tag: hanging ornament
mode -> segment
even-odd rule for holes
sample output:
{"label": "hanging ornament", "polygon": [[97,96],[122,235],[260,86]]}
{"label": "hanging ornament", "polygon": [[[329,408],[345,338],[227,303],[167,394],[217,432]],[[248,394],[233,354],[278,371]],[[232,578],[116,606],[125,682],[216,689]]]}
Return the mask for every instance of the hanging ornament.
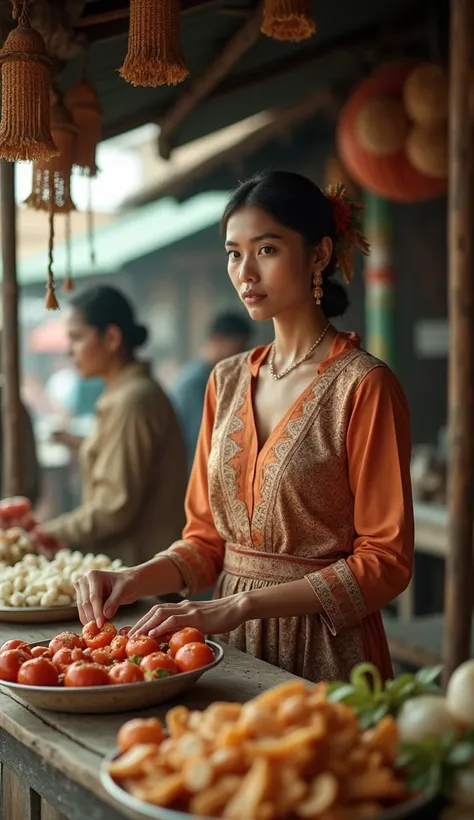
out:
{"label": "hanging ornament", "polygon": [[316,31],[316,24],[310,13],[309,0],[265,0],[263,10],[263,19],[261,29],[262,33],[274,39],[282,41],[300,42],[313,36]]}
{"label": "hanging ornament", "polygon": [[93,86],[87,80],[83,79],[71,87],[66,94],[64,102],[78,130],[74,148],[73,165],[79,169],[84,175],[95,177],[98,171],[96,163],[96,150],[101,139],[102,121],[99,97]]}
{"label": "hanging ornament", "polygon": [[52,310],[60,309],[56,298],[53,271],[54,230],[54,216],[59,213],[67,214],[76,209],[70,194],[71,175],[74,153],[74,143],[77,133],[77,128],[74,124],[70,115],[56,94],[52,91],[51,98],[51,132],[59,150],[59,155],[48,161],[36,161],[33,165],[33,175],[32,192],[25,202],[27,206],[37,210],[47,211],[49,215],[49,257],[46,308]]}
{"label": "hanging ornament", "polygon": [[66,213],[76,208],[71,198],[70,187],[71,174],[74,154],[74,143],[77,133],[77,128],[68,112],[57,96],[53,92],[51,108],[51,132],[59,150],[59,155],[47,161],[38,161],[33,164],[33,177],[32,192],[25,202],[27,206],[37,210],[51,211],[55,214]]}
{"label": "hanging ornament", "polygon": [[147,86],[176,85],[185,79],[189,73],[181,55],[180,42],[180,11],[179,0],[130,0],[130,14],[128,51],[120,73],[125,80],[135,86]]}
{"label": "hanging ornament", "polygon": [[447,123],[433,127],[424,127],[420,125],[414,125],[408,136],[405,148],[408,159],[416,170],[430,177],[444,179],[448,178],[448,134]]}
{"label": "hanging ornament", "polygon": [[409,123],[402,102],[394,96],[380,95],[367,99],[358,112],[355,123],[355,134],[361,146],[373,156],[382,157],[393,155],[403,150],[409,127]]}
{"label": "hanging ornament", "polygon": [[65,216],[66,223],[65,221],[66,234],[65,238],[66,254],[66,275],[62,287],[63,292],[67,293],[74,291],[74,286],[72,278],[71,244],[71,212],[68,212]]}
{"label": "hanging ornament", "polygon": [[446,69],[442,65],[435,63],[424,63],[413,69],[406,79],[403,89],[403,101],[409,117],[418,125],[428,127],[440,125],[448,120],[449,94],[449,79]]}
{"label": "hanging ornament", "polygon": [[8,36],[0,52],[0,59],[2,82],[2,117],[0,127],[0,158],[13,162],[18,161],[47,160],[59,153],[50,130],[50,100],[49,93],[51,68],[52,64],[46,53],[45,45],[41,34],[30,26],[28,15],[28,0],[13,1],[14,17],[18,17],[18,25]]}

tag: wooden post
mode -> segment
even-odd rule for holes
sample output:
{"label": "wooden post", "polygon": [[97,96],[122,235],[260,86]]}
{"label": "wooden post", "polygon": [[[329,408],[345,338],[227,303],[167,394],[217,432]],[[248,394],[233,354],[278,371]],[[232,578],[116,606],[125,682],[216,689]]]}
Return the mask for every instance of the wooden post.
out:
{"label": "wooden post", "polygon": [[365,232],[371,247],[371,254],[365,260],[364,278],[365,284],[365,341],[368,351],[386,363],[391,369],[396,369],[395,295],[395,272],[392,262],[392,220],[390,202],[374,194],[367,193],[365,197],[366,208],[365,217]]}
{"label": "wooden post", "polygon": [[470,656],[470,645],[474,582],[473,545],[474,485],[474,168],[474,0],[451,0],[450,49],[449,175],[448,212],[448,307],[450,332],[448,394],[448,420],[449,438],[448,461],[448,545],[444,646],[445,676],[446,682],[456,667]]}
{"label": "wooden post", "polygon": [[22,485],[21,474],[22,459],[19,364],[18,317],[18,288],[16,272],[16,214],[14,172],[14,164],[1,160],[0,166],[1,237],[3,270],[2,297],[3,328],[2,337],[2,372],[3,376],[2,399],[2,457],[3,494],[8,496],[20,494]]}

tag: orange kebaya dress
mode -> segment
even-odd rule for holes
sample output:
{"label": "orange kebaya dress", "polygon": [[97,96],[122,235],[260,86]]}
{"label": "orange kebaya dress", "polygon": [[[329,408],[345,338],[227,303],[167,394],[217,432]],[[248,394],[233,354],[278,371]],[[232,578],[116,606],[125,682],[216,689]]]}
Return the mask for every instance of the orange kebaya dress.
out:
{"label": "orange kebaya dress", "polygon": [[380,609],[405,589],[412,573],[414,530],[410,472],[411,442],[407,402],[396,378],[384,364],[362,350],[355,334],[337,334],[327,359],[315,368],[315,379],[290,408],[259,452],[252,400],[254,381],[271,348],[263,347],[219,363],[209,381],[199,442],[187,496],[187,522],[182,539],[164,552],[179,567],[189,595],[217,584],[215,597],[305,578],[312,587],[322,614],[247,622],[225,637],[231,645],[312,681],[347,678],[353,665],[364,660],[375,662],[384,678],[391,677],[392,670]]}

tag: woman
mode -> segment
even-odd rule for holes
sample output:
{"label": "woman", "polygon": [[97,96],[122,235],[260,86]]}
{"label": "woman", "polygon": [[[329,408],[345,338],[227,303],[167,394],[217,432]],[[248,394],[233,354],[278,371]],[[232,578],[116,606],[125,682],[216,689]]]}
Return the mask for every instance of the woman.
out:
{"label": "woman", "polygon": [[181,591],[185,596],[218,582],[214,601],[155,606],[131,631],[155,636],[187,624],[209,633],[224,634],[232,645],[310,680],[346,678],[356,662],[373,661],[385,678],[393,674],[380,609],[407,587],[412,571],[413,541],[409,416],[403,392],[390,369],[361,349],[356,335],[337,332],[328,320],[343,313],[348,304],[344,289],[332,279],[338,264],[350,274],[350,256],[355,244],[365,252],[369,249],[360,232],[360,207],[346,199],[340,187],[331,197],[323,194],[312,182],[296,174],[271,171],[242,184],[230,199],[223,218],[229,277],[253,320],[274,320],[275,343],[219,363],[209,381],[199,443],[187,495],[187,522],[182,539],[152,561],[122,574],[91,572],[79,581],[76,588],[81,620],[112,618],[118,606],[145,594]]}
{"label": "woman", "polygon": [[82,443],[69,436],[67,444],[78,446],[83,474],[83,503],[76,509],[42,525],[38,534],[43,543],[57,542],[72,547],[109,553],[113,558],[120,558],[127,564],[145,561],[180,535],[184,519],[183,507],[186,483],[186,452],[176,417],[169,401],[160,387],[149,375],[148,365],[135,359],[135,352],[147,339],[147,329],[136,323],[131,305],[123,294],[110,286],[98,286],[79,294],[72,302],[72,309],[68,318],[68,331],[72,358],[81,376],[88,379],[99,377],[105,382],[105,390],[96,407],[97,422],[94,434]]}

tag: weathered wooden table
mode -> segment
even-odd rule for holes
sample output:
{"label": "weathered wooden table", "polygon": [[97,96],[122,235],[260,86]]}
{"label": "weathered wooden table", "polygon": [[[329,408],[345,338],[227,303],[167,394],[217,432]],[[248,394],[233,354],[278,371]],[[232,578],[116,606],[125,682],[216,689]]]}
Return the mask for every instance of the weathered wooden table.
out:
{"label": "weathered wooden table", "polygon": [[[49,712],[28,707],[5,691],[0,689],[0,760],[2,783],[0,806],[0,820],[123,820],[137,816],[116,806],[100,786],[99,771],[102,757],[114,748],[117,730],[125,720],[132,716],[156,714],[164,719],[169,704],[138,712],[109,715],[73,715]],[[203,708],[217,700],[230,700],[244,702],[263,690],[292,677],[283,671],[235,650],[227,649],[223,662],[203,677],[189,694],[180,699],[191,708]],[[64,630],[80,631],[79,622],[39,625],[0,624],[0,643],[18,637],[29,642],[47,639]],[[121,626],[134,623],[151,604],[143,602],[122,611],[113,622]],[[436,820],[438,813],[431,808],[415,820]]]}
{"label": "weathered wooden table", "polygon": [[[163,718],[170,705],[165,705],[137,712],[112,715],[72,715],[49,712],[28,707],[5,691],[0,689],[0,761],[2,776],[1,820],[120,820],[135,816],[124,810],[120,810],[102,789],[99,780],[99,769],[103,755],[114,749],[117,730],[125,720],[132,716],[155,714]],[[192,708],[203,708],[213,701],[223,699],[244,702],[263,690],[292,676],[268,664],[228,648],[223,662],[199,681],[190,694],[180,699]],[[38,625],[0,624],[0,644],[12,638],[20,638],[29,642],[46,639],[66,629],[78,631],[81,625],[72,623]],[[114,621],[119,626],[134,623],[151,605],[143,603],[122,610]]]}

